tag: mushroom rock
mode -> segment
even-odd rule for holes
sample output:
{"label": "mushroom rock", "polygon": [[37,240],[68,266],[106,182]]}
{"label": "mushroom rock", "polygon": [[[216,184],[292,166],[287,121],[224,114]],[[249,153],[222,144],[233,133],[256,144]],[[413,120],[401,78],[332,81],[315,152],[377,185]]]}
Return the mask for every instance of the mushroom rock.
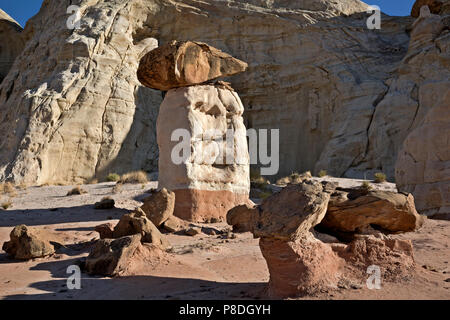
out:
{"label": "mushroom rock", "polygon": [[143,84],[150,87],[168,90],[161,105],[157,121],[157,141],[159,149],[159,187],[171,190],[175,193],[175,202],[174,215],[185,220],[200,222],[207,222],[213,219],[223,220],[228,210],[240,204],[249,202],[249,158],[245,128],[242,115],[245,109],[237,93],[226,82],[204,83],[221,76],[228,76],[245,70],[247,64],[203,43],[175,41],[151,51],[141,61],[137,75]]}
{"label": "mushroom rock", "polygon": [[[378,231],[368,235],[357,235],[353,241],[347,244],[339,242],[334,238],[318,236],[314,229],[327,215],[330,202],[345,201],[336,199],[336,185],[328,182],[306,181],[301,184],[289,185],[263,201],[260,206],[241,205],[230,210],[227,215],[227,222],[232,225],[234,230],[240,232],[251,231],[254,236],[260,238],[259,245],[263,256],[267,263],[270,275],[268,292],[271,297],[284,298],[313,294],[327,288],[335,288],[341,281],[350,282],[354,281],[359,282],[367,278],[367,268],[375,264],[380,267],[384,280],[407,277],[415,267],[411,242],[384,235]],[[360,204],[354,203],[356,208]],[[328,238],[325,243],[322,239]]]}

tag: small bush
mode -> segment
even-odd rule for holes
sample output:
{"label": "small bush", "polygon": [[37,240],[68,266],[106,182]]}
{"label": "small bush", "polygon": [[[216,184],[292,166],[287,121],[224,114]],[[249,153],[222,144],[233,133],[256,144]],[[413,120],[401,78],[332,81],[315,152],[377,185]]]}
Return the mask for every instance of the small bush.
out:
{"label": "small bush", "polygon": [[368,181],[364,181],[361,185],[361,189],[369,191],[372,190],[372,186],[371,185]]}
{"label": "small bush", "polygon": [[112,191],[114,194],[120,193],[122,189],[122,184],[118,182],[113,188]]}
{"label": "small bush", "polygon": [[116,173],[110,173],[106,178],[107,181],[110,182],[115,182],[119,181],[121,177]]}
{"label": "small bush", "polygon": [[386,182],[387,179],[386,174],[382,173],[383,172],[379,172],[374,174],[375,179],[375,183],[381,183]]}
{"label": "small bush", "polygon": [[327,171],[325,170],[320,170],[318,174],[319,177],[323,177],[327,176]]}
{"label": "small bush", "polygon": [[146,172],[142,171],[134,171],[136,172],[132,172],[122,175],[119,181],[117,181],[123,184],[127,183],[134,184],[143,184],[148,183],[148,177]]}
{"label": "small bush", "polygon": [[67,196],[78,195],[86,194],[88,192],[86,191],[79,186],[78,186],[74,188],[67,193]]}
{"label": "small bush", "polygon": [[2,203],[1,206],[4,210],[6,210],[12,206],[12,202],[10,201],[9,201]]}
{"label": "small bush", "polygon": [[278,179],[276,182],[277,185],[286,185],[290,183],[291,183],[291,178],[289,177],[285,177]]}
{"label": "small bush", "polygon": [[99,182],[100,181],[96,178],[93,178],[91,179],[86,183],[91,184],[98,184]]}

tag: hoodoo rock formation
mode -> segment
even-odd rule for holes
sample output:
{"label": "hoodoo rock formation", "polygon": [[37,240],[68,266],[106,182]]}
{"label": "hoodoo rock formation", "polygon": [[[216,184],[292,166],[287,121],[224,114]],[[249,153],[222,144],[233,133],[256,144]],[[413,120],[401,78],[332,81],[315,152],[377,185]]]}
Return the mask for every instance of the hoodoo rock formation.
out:
{"label": "hoodoo rock formation", "polygon": [[[28,21],[21,38],[26,42],[0,86],[0,180],[38,184],[64,182],[84,182],[95,177],[101,179],[111,172],[121,173],[141,169],[151,172],[157,170],[158,152],[156,137],[156,119],[162,100],[161,92],[140,85],[136,72],[140,61],[149,51],[174,39],[207,43],[249,63],[247,71],[230,78],[231,85],[239,93],[246,108],[243,118],[247,128],[280,129],[280,169],[278,178],[297,171],[311,170],[314,174],[323,169],[335,176],[370,178],[374,172],[383,171],[391,181],[398,180],[400,189],[414,193],[418,210],[428,214],[448,213],[448,160],[442,156],[448,153],[448,143],[437,143],[418,157],[412,143],[427,145],[432,136],[429,123],[439,105],[448,103],[444,98],[449,80],[449,0],[417,0],[410,17],[390,17],[382,14],[382,29],[367,30],[368,6],[358,0],[284,1],[247,0],[227,1],[218,0],[198,1],[191,0],[167,1],[155,0],[67,1],[45,0],[39,13]],[[217,68],[209,63],[211,55],[193,45],[187,55],[202,55],[201,80],[216,77]],[[74,4],[81,7],[80,29],[67,30],[67,7]],[[430,7],[432,18],[418,17],[423,4]],[[8,51],[14,41],[2,42],[2,52]],[[448,132],[448,122],[441,120],[439,127]],[[8,37],[18,40],[14,31]]]}
{"label": "hoodoo rock formation", "polygon": [[[227,215],[227,222],[233,226],[233,231],[251,231],[256,238],[260,238],[260,249],[267,263],[270,274],[269,294],[274,297],[291,297],[314,293],[326,288],[335,287],[342,281],[362,281],[369,266],[375,264],[383,268],[383,276],[387,280],[395,278],[409,276],[414,266],[414,261],[411,241],[396,239],[376,231],[371,234],[358,234],[349,244],[336,242],[324,243],[313,228],[327,218],[331,198],[336,195],[334,183],[320,182],[310,180],[302,183],[289,185],[279,192],[264,200],[261,205],[254,207],[241,205],[230,210]],[[368,217],[361,212],[355,214],[355,220],[362,224],[379,221],[383,221],[386,212],[374,210],[370,213],[374,216],[379,215],[379,219]],[[390,221],[394,226],[408,222],[411,218],[398,211]],[[416,211],[412,201],[411,215]],[[358,208],[358,203],[353,203],[354,207]]]}
{"label": "hoodoo rock formation", "polygon": [[[244,71],[248,65],[206,44],[190,42],[180,43],[173,41],[167,45],[149,52],[141,61],[138,71],[138,76],[145,85],[168,90],[161,105],[157,122],[157,138],[159,149],[159,187],[171,190],[175,193],[175,204],[174,215],[183,219],[200,222],[224,219],[228,210],[248,201],[250,183],[249,178],[249,158],[245,128],[242,116],[244,108],[238,95],[227,83],[203,84],[203,82]],[[163,53],[166,57],[157,57]]]}

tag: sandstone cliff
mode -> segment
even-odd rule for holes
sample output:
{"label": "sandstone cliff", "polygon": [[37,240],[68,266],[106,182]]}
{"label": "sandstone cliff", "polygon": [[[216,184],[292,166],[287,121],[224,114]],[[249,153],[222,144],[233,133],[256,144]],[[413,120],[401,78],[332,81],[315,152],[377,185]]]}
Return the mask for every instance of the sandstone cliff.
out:
{"label": "sandstone cliff", "polygon": [[[420,40],[410,44],[410,34],[415,18],[382,16],[382,30],[367,30],[367,6],[357,0],[335,1],[326,0],[278,1],[253,0],[165,1],[122,0],[102,1],[97,0],[57,1],[46,0],[39,13],[25,27],[26,46],[0,87],[0,157],[0,180],[7,179],[37,183],[64,181],[82,181],[94,176],[101,177],[111,171],[128,171],[134,169],[156,170],[157,156],[155,121],[162,98],[160,93],[140,86],[135,75],[139,59],[150,49],[173,40],[191,40],[205,42],[249,63],[248,71],[229,80],[240,95],[246,110],[244,115],[247,128],[280,128],[280,176],[298,171],[326,169],[331,175],[371,178],[374,171],[384,171],[392,180],[398,152],[407,136],[421,125],[443,82],[448,80],[448,27],[442,29],[427,42]],[[67,30],[67,8],[71,4],[79,4],[82,12],[81,29]]]}
{"label": "sandstone cliff", "polygon": [[13,64],[15,59],[20,53],[23,49],[25,40],[21,37],[22,27],[13,19],[6,13],[0,9],[0,84],[4,78],[5,78]]}

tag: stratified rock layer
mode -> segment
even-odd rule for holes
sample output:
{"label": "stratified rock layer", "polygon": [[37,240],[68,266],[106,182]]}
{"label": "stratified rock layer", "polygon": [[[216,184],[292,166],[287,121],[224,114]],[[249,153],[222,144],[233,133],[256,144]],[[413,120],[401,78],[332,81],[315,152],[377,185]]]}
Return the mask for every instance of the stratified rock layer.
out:
{"label": "stratified rock layer", "polygon": [[397,158],[395,176],[397,186],[400,191],[409,192],[414,195],[416,206],[418,211],[429,216],[450,215],[450,81],[450,77],[447,71],[450,70],[450,11],[446,17],[433,14],[426,7],[422,7],[420,16],[414,23],[412,28],[410,48],[402,66],[403,75],[398,77],[404,82],[421,79],[421,85],[415,84],[418,89],[417,96],[420,106],[417,110],[417,118],[403,142]]}
{"label": "stratified rock layer", "polygon": [[25,41],[22,37],[22,28],[18,23],[2,10],[0,8],[0,84],[4,78],[5,78],[12,66],[17,56],[20,54],[24,47]]}

